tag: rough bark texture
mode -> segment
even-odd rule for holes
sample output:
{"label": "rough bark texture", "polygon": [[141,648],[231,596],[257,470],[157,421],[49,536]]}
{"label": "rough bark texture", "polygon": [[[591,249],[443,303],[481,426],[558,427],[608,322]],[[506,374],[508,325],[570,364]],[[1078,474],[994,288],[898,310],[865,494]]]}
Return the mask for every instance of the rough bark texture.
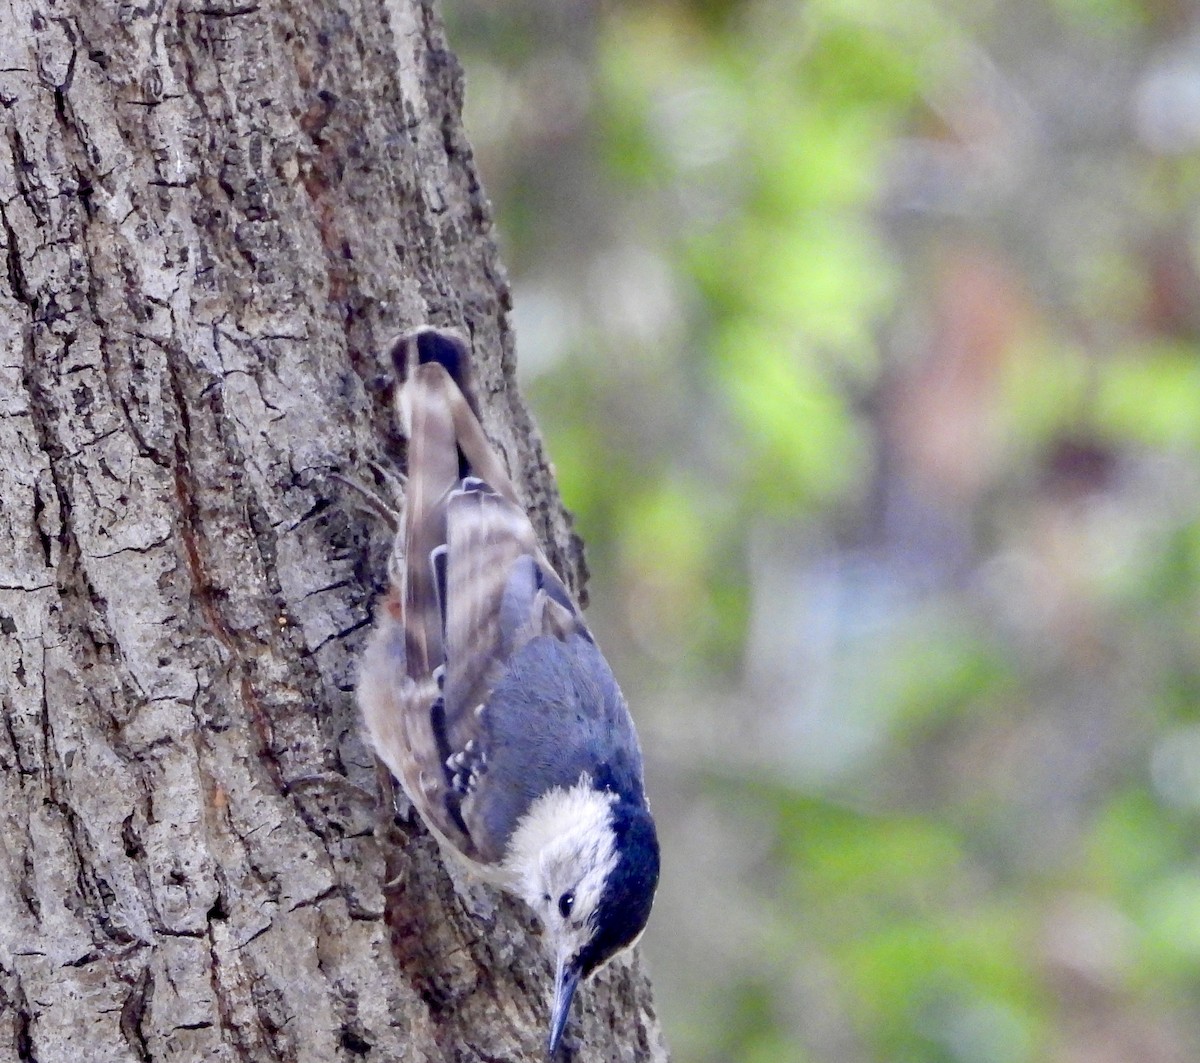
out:
{"label": "rough bark texture", "polygon": [[[0,210],[6,259],[0,274],[0,700],[0,1059],[55,1061],[541,1059],[549,978],[524,913],[512,902],[461,901],[421,825],[390,813],[387,788],[361,741],[351,695],[353,665],[384,570],[386,531],[340,505],[330,471],[354,472],[367,458],[398,455],[380,352],[391,333],[420,321],[466,326],[476,342],[487,426],[515,470],[552,555],[578,587],[583,570],[534,429],[513,388],[507,292],[460,119],[461,74],[427,5],[411,0],[152,0],[145,6],[82,0],[10,0],[0,23]],[[633,1060],[665,1057],[637,961],[618,967],[582,993],[568,1049],[582,1059]]]}

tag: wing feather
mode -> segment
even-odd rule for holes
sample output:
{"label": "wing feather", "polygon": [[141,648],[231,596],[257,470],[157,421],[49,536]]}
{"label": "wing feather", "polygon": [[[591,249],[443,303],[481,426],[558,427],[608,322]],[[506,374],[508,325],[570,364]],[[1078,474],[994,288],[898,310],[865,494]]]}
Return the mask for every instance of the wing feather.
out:
{"label": "wing feather", "polygon": [[526,512],[477,480],[452,494],[447,513],[448,544],[446,642],[447,664],[446,694],[447,724],[453,744],[485,740],[476,708],[486,703],[494,686],[508,668],[510,659],[534,636],[545,634],[564,640],[571,632],[587,633],[581,616],[540,550]]}
{"label": "wing feather", "polygon": [[[396,402],[410,436],[401,582],[381,604],[375,633],[362,662],[358,695],[374,746],[433,830],[469,859],[482,864],[499,860],[495,838],[473,838],[463,817],[463,803],[487,765],[489,732],[486,704],[514,658],[535,636],[547,635],[564,642],[575,633],[591,640],[577,605],[546,559],[502,461],[480,426],[470,388],[469,364],[462,341],[432,343],[423,332],[396,347],[394,360],[409,359]],[[454,354],[414,365],[428,351]]]}

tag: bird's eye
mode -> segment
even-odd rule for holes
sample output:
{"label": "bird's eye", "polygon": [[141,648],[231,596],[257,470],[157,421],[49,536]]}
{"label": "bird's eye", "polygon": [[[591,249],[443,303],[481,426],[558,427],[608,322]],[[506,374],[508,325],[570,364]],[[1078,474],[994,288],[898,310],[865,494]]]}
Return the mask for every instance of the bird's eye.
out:
{"label": "bird's eye", "polygon": [[558,903],[558,909],[563,919],[568,918],[572,910],[575,898],[573,891],[567,891],[560,896]]}

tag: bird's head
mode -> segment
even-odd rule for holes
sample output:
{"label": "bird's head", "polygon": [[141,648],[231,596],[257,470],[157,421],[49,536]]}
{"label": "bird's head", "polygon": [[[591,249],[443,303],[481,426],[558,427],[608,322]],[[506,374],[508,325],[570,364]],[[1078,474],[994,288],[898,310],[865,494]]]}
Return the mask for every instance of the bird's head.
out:
{"label": "bird's head", "polygon": [[551,1055],[557,1050],[577,985],[640,938],[649,916],[659,875],[659,850],[653,820],[643,804],[622,800],[612,793],[594,789],[585,782],[569,790],[559,790],[542,797],[517,833],[512,867],[520,876],[522,894],[543,922],[546,948],[556,972],[549,1042]]}

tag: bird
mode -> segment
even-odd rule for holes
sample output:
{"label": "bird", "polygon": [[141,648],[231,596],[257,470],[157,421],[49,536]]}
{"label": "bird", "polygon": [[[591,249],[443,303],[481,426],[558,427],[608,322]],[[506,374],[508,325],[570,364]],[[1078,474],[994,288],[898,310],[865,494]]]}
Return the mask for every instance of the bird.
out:
{"label": "bird", "polygon": [[577,987],[610,960],[637,944],[648,921],[660,873],[660,846],[644,788],[642,752],[631,716],[616,679],[564,581],[548,560],[503,462],[481,425],[469,344],[460,331],[423,325],[404,334],[390,348],[397,379],[394,401],[407,446],[407,474],[386,592],[377,604],[373,629],[361,658],[356,693],[369,741],[442,847],[483,880],[523,899],[539,918],[555,975],[548,1034],[549,1055],[559,1049]]}

